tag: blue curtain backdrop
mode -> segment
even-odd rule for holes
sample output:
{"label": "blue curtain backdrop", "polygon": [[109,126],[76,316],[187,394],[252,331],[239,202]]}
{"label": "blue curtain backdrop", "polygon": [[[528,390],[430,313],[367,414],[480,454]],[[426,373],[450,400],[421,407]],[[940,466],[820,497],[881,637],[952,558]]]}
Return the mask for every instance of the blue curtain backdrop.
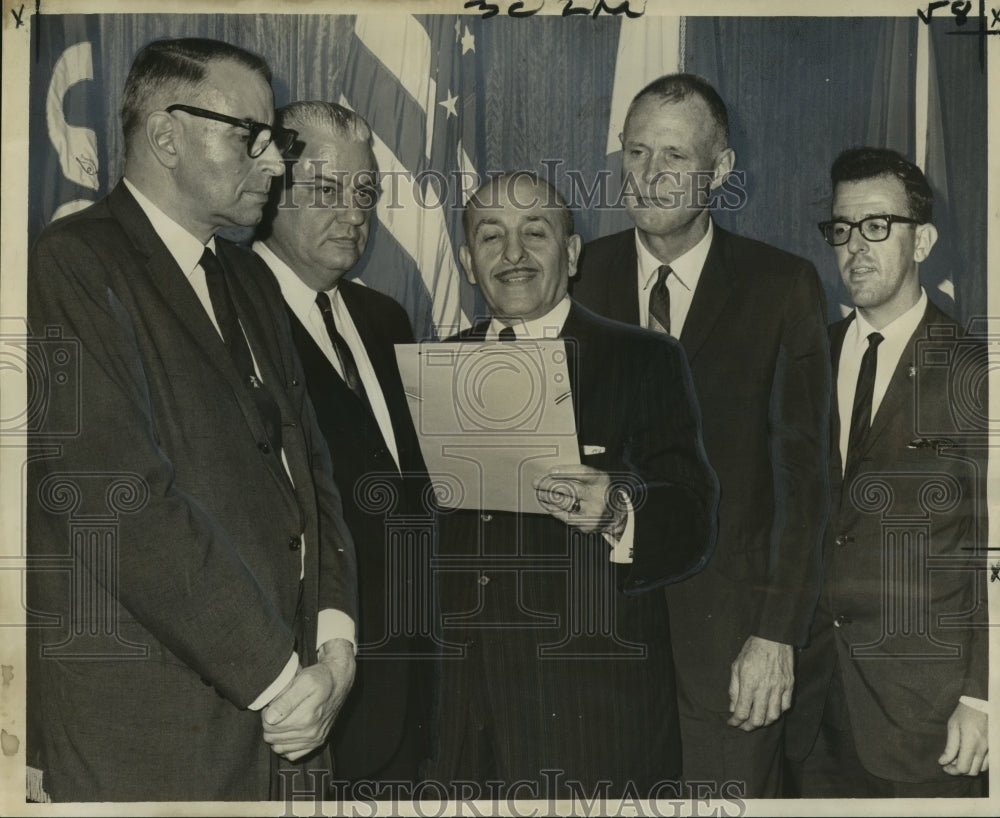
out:
{"label": "blue curtain backdrop", "polygon": [[[915,140],[914,103],[918,18],[687,18],[686,69],[711,79],[729,106],[738,169],[746,172],[747,204],[737,212],[716,213],[720,224],[812,259],[826,287],[831,321],[839,317],[846,298],[831,250],[823,241],[814,223],[829,217],[831,193],[828,170],[835,156],[844,148],[866,144],[892,148],[914,160]],[[935,220],[941,238],[921,268],[921,276],[931,298],[963,324],[975,316],[985,315],[987,194],[984,172],[987,153],[987,77],[978,65],[978,43],[971,37],[948,35],[956,28],[948,18],[931,22],[932,91],[936,85],[940,107],[928,106],[929,131],[942,135],[928,140],[926,170],[936,195]]]}
{"label": "blue curtain backdrop", "polygon": [[[912,156],[917,19],[841,18],[705,18],[685,18],[684,68],[710,78],[730,106],[737,169],[746,173],[747,202],[740,210],[716,213],[723,225],[811,258],[821,272],[830,299],[830,319],[839,317],[844,296],[832,255],[814,225],[829,214],[829,164],[841,148],[864,143],[886,144]],[[32,22],[39,27],[39,57],[30,64],[29,243],[62,205],[71,210],[105,194],[122,173],[123,149],[119,118],[122,86],[134,54],[150,39],[197,35],[223,39],[262,55],[273,68],[276,105],[303,98],[342,99],[372,119],[385,97],[363,91],[361,61],[386,18],[366,21],[366,40],[356,35],[356,17],[329,15],[44,15]],[[604,154],[621,19],[580,17],[490,18],[416,15],[417,47],[426,39],[430,79],[440,81],[437,99],[456,98],[455,115],[439,101],[414,110],[428,139],[421,167],[445,170],[459,166],[458,142],[477,173],[530,167],[550,177],[566,192],[572,171],[590,188],[605,173],[614,198],[619,178],[618,154]],[[949,36],[951,21],[936,19],[930,29],[937,100],[929,110],[937,135],[928,145],[928,169],[940,201],[935,214],[942,238],[921,272],[933,297],[962,321],[986,311],[986,79],[979,66],[976,38]],[[356,275],[400,301],[409,312],[418,337],[430,337],[439,317],[459,307],[466,320],[481,310],[481,301],[459,272],[455,252],[462,239],[452,198],[441,205],[438,219],[390,229],[379,223]],[[578,231],[587,239],[629,225],[626,214],[588,208],[577,212]],[[400,120],[397,128],[375,130],[398,159],[413,155],[412,122]],[[74,43],[90,43],[62,59]],[[413,243],[436,241],[430,250]]]}

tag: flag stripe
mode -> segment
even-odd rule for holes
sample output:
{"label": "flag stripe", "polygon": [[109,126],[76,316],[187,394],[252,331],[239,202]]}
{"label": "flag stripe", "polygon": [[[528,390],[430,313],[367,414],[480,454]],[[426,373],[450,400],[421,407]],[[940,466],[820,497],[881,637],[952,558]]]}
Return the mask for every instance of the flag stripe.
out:
{"label": "flag stripe", "polygon": [[386,135],[391,134],[399,147],[401,159],[406,167],[417,172],[425,166],[425,115],[424,106],[418,104],[410,94],[403,91],[398,80],[357,38],[344,77],[344,86],[348,91],[350,106],[365,118],[374,131]]}

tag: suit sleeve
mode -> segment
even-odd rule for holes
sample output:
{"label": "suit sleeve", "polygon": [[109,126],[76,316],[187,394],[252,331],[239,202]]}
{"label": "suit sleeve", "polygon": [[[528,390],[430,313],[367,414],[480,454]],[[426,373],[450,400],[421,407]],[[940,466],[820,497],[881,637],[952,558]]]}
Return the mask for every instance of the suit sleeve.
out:
{"label": "suit sleeve", "polygon": [[[108,585],[106,569],[82,555],[83,565],[152,636],[237,706],[245,707],[278,676],[293,651],[293,635],[217,520],[175,483],[174,467],[159,441],[132,318],[105,280],[104,248],[95,249],[92,238],[64,233],[39,241],[29,261],[29,317],[36,337],[55,327],[78,348],[80,396],[51,390],[40,435],[51,429],[80,427],[78,434],[62,438],[59,456],[35,463],[33,484],[54,475],[127,475],[138,488],[133,507],[117,519],[118,561],[113,585]],[[36,500],[31,539],[47,548],[66,540],[65,517],[45,511]]]}
{"label": "suit sleeve", "polygon": [[625,593],[636,593],[684,579],[704,568],[714,548],[717,529],[718,481],[708,462],[703,446],[700,415],[686,358],[678,344],[671,339],[657,338],[651,354],[645,354],[645,370],[637,382],[627,387],[635,393],[632,415],[633,429],[627,444],[630,453],[626,462],[631,477],[637,478],[629,493],[635,513],[634,522],[633,560],[624,587]]}
{"label": "suit sleeve", "polygon": [[752,632],[758,636],[778,642],[800,646],[807,642],[809,626],[818,597],[821,579],[822,543],[829,507],[828,465],[830,384],[831,380],[823,291],[814,267],[807,263],[798,272],[783,304],[780,346],[769,402],[769,432],[774,492],[774,520],[770,537],[768,585],[755,591],[761,594],[760,618]]}
{"label": "suit sleeve", "polygon": [[[311,401],[306,393],[302,409],[302,424],[309,449],[317,501],[320,545],[319,552],[319,584],[318,607],[319,611],[332,609],[344,612],[358,625],[357,570],[355,544],[345,522],[342,499],[333,477],[336,467],[325,439],[319,427]],[[289,341],[293,354],[295,377],[301,384],[306,382],[302,366],[293,344]]]}

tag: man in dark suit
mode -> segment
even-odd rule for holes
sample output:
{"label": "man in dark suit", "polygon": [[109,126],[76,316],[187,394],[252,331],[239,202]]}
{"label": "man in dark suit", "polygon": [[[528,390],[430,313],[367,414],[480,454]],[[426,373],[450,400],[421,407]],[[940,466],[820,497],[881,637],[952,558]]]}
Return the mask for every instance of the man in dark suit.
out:
{"label": "man in dark suit", "polygon": [[826,513],[826,455],[828,376],[823,293],[814,267],[806,261],[761,243],[726,232],[712,222],[709,209],[710,192],[722,185],[734,162],[725,104],[707,81],[689,74],[663,76],[642,90],[631,103],[623,131],[623,197],[637,228],[590,242],[584,249],[573,297],[603,315],[677,336],[688,357],[703,420],[706,451],[721,485],[718,545],[710,565],[696,577],[668,588],[684,742],[684,777],[691,781],[742,782],[748,797],[774,797],[780,790],[782,714],[790,705],[793,683],[793,648],[804,644],[818,589],[821,536]]}
{"label": "man in dark suit", "polygon": [[[394,344],[414,341],[406,312],[388,296],[342,278],[358,262],[366,246],[377,196],[377,165],[370,146],[371,130],[362,118],[337,104],[312,101],[292,103],[276,112],[277,124],[298,132],[294,161],[287,164],[284,190],[275,190],[253,247],[272,270],[284,297],[313,405],[335,463],[335,478],[343,499],[345,516],[357,547],[360,602],[358,669],[353,688],[331,736],[338,780],[416,781],[418,764],[427,757],[428,715],[431,696],[429,635],[430,587],[422,582],[430,555],[434,519],[429,509],[429,484],[395,360]],[[394,614],[404,599],[419,601],[418,607]],[[425,569],[416,576],[413,569],[423,561]]]}
{"label": "man in dark suit", "polygon": [[34,570],[29,577],[28,604],[42,629],[32,630],[28,715],[37,726],[46,789],[55,800],[215,800],[284,798],[289,789],[313,793],[322,781],[299,773],[330,768],[323,742],[352,681],[356,578],[352,542],[343,520],[326,447],[316,424],[277,288],[265,267],[251,254],[213,236],[218,227],[257,223],[272,179],[282,172],[281,152],[295,136],[272,126],[273,104],[269,69],[259,58],[219,41],[189,39],[154,41],[138,54],[127,79],[124,97],[125,177],[103,201],[46,229],[29,258],[29,318],[36,335],[62,339],[76,357],[79,391],[51,389],[29,466],[28,547]]}
{"label": "man in dark suit", "polygon": [[439,754],[430,775],[442,781],[482,783],[496,780],[512,790],[486,790],[482,797],[544,797],[634,793],[636,797],[676,796],[673,780],[680,771],[680,749],[667,609],[660,587],[698,572],[709,556],[714,538],[717,484],[703,452],[698,414],[682,350],[675,341],[598,317],[567,297],[568,278],[574,274],[581,241],[563,200],[551,187],[526,172],[493,178],[473,194],[464,217],[466,239],[459,256],[470,282],[479,285],[494,318],[458,336],[462,340],[561,338],[565,348],[582,465],[554,467],[535,482],[536,497],[547,513],[518,513],[489,509],[455,511],[442,516],[441,602],[447,643],[462,646],[463,656],[443,661]]}
{"label": "man in dark suit", "polygon": [[808,797],[914,797],[983,795],[978,772],[987,769],[987,647],[985,537],[985,394],[985,349],[928,299],[919,282],[919,267],[938,238],[932,219],[932,193],[920,169],[890,149],[854,148],[839,155],[832,168],[832,220],[819,225],[833,249],[855,312],[829,328],[835,381],[831,443],[831,515],[825,548],[823,587],[809,648],[802,653],[795,705],[789,719],[789,756],[797,761],[798,794]]}

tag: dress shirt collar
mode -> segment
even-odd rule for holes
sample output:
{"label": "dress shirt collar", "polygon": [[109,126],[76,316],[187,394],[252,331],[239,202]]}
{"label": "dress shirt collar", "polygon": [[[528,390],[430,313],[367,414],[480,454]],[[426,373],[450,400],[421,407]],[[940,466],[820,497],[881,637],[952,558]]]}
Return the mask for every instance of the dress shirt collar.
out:
{"label": "dress shirt collar", "polygon": [[[879,359],[897,361],[905,345],[913,335],[925,312],[927,304],[926,291],[922,287],[920,297],[912,307],[880,330],[874,329],[863,317],[859,311],[855,310],[855,319],[850,330],[850,340],[853,345],[867,347],[867,337],[873,332],[878,332],[884,337],[879,347]],[[891,350],[892,357],[888,356]]]}
{"label": "dress shirt collar", "polygon": [[[560,334],[570,310],[571,298],[566,294],[548,313],[540,317],[526,321],[518,320],[509,325],[514,330],[517,339],[530,338],[540,339],[557,338]],[[508,326],[494,317],[491,321],[486,336],[487,340],[497,340],[500,331]]]}
{"label": "dress shirt collar", "polygon": [[[693,293],[697,285],[709,252],[714,232],[713,221],[709,219],[708,228],[704,237],[693,247],[670,263],[672,274],[683,287]],[[647,291],[655,281],[658,269],[663,263],[652,254],[644,245],[636,228],[635,238],[638,260],[639,287],[641,292]]]}
{"label": "dress shirt collar", "polygon": [[[282,260],[264,243],[260,241],[255,241],[252,247],[253,251],[266,263],[277,279],[284,299],[293,312],[306,325],[306,318],[315,306],[317,292],[308,285]],[[339,290],[335,287],[328,291],[332,303],[339,299]]]}
{"label": "dress shirt collar", "polygon": [[125,185],[147,217],[157,235],[165,245],[188,279],[199,265],[205,247],[215,252],[214,236],[205,244],[163,212],[128,179],[123,178]]}

